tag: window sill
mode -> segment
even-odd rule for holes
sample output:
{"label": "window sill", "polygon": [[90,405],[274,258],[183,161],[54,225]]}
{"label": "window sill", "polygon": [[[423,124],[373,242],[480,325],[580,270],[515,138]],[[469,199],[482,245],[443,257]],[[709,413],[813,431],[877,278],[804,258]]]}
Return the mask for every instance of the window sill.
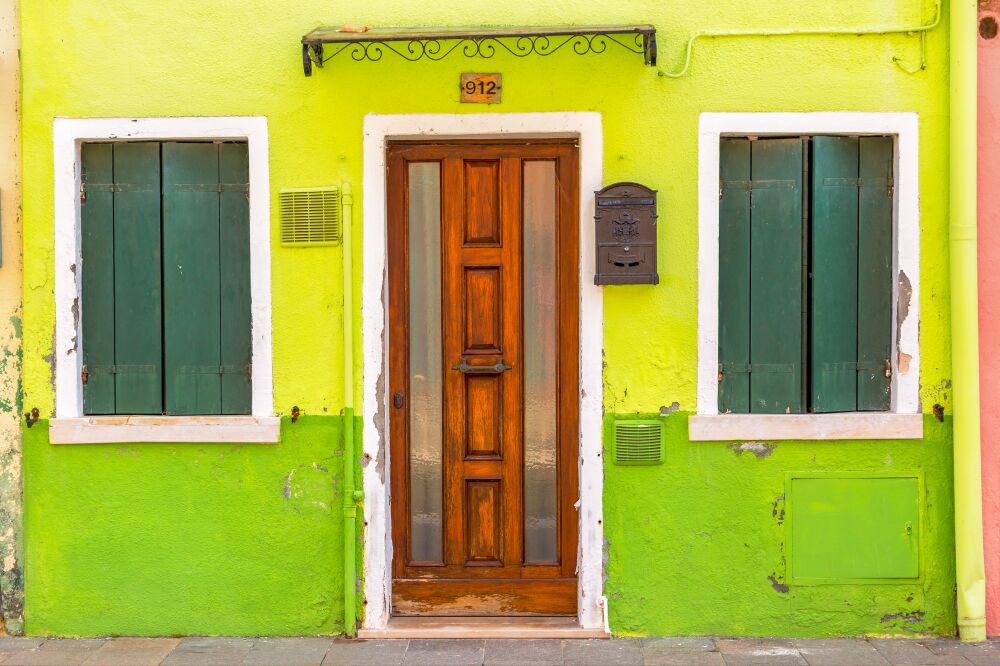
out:
{"label": "window sill", "polygon": [[280,439],[280,419],[276,417],[260,418],[249,416],[97,416],[73,418],[56,418],[49,421],[49,440],[51,444],[149,443],[278,443]]}
{"label": "window sill", "polygon": [[918,414],[874,413],[841,413],[837,414],[770,415],[751,414],[693,415],[689,417],[689,440],[696,441],[753,440],[759,439],[776,440],[846,440],[869,439],[923,439],[923,416]]}

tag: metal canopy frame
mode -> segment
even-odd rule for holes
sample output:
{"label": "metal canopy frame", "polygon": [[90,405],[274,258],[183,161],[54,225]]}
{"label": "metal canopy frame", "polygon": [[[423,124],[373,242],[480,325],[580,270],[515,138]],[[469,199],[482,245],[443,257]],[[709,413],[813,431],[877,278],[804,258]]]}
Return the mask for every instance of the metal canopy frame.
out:
{"label": "metal canopy frame", "polygon": [[[510,27],[423,28],[379,28],[358,32],[347,32],[335,27],[319,27],[301,38],[304,74],[311,77],[313,65],[319,67],[346,50],[354,61],[380,61],[387,50],[411,63],[423,59],[439,61],[456,51],[467,57],[491,58],[499,52],[521,57],[531,55],[548,56],[568,46],[575,54],[603,53],[611,43],[630,52],[643,55],[645,65],[656,66],[656,31],[652,25],[605,25],[601,26],[560,26],[516,28]],[[324,45],[335,45],[328,52]]]}

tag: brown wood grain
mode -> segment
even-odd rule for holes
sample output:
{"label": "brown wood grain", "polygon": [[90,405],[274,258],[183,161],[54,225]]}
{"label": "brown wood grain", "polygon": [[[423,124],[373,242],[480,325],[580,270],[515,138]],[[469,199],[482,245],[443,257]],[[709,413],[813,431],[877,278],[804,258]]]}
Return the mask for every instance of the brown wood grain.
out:
{"label": "brown wood grain", "polygon": [[494,579],[473,581],[397,579],[393,581],[392,601],[394,615],[492,616],[515,615],[577,615],[577,579],[534,580],[529,582]]}
{"label": "brown wood grain", "polygon": [[[390,477],[393,544],[393,612],[397,614],[575,614],[576,608],[577,496],[579,349],[578,331],[579,209],[577,147],[568,141],[530,143],[516,140],[487,142],[391,143],[388,152],[388,218]],[[392,407],[392,393],[408,393],[408,333],[407,162],[438,161],[441,165],[441,189],[443,405],[443,527],[442,562],[413,562],[409,531],[409,400],[399,408]],[[557,161],[557,357],[551,360],[557,374],[557,563],[524,562],[524,421],[522,241],[522,168],[528,159],[549,159]],[[472,365],[508,364],[512,369],[496,374],[465,374],[451,368],[464,361]]]}

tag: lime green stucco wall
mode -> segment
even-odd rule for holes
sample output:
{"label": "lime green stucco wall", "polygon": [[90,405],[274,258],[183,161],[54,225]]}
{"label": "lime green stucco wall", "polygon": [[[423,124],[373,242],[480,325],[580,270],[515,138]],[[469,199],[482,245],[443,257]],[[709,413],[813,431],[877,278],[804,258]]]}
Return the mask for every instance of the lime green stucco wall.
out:
{"label": "lime green stucco wall", "polygon": [[[500,0],[474,7],[460,0],[386,0],[348,5],[322,1],[220,0],[211,3],[54,0],[23,5],[24,407],[53,413],[53,117],[262,115],[268,118],[272,205],[279,189],[353,182],[356,195],[355,268],[361,285],[362,121],[367,113],[484,113],[540,111],[599,111],[604,130],[604,181],[638,180],[659,190],[660,285],[605,288],[605,413],[656,413],[673,405],[664,467],[606,469],[604,512],[611,627],[615,632],[830,635],[905,632],[954,632],[950,424],[926,417],[923,442],[781,442],[765,458],[721,444],[688,443],[685,416],[695,410],[697,348],[697,122],[704,111],[911,111],[919,114],[921,237],[921,398],[926,414],[939,402],[950,415],[947,268],[947,45],[944,25],[927,35],[928,70],[909,76],[891,62],[920,63],[919,40],[903,36],[758,38],[699,41],[689,75],[671,80],[614,45],[603,55],[576,56],[566,48],[553,56],[407,63],[388,53],[379,63],[354,63],[346,53],[305,79],[297,40],[318,24],[420,25],[653,23],[657,28],[661,68],[678,68],[688,34],[709,29],[871,26],[918,23],[932,14],[930,1],[909,0],[656,2],[650,0],[533,2]],[[331,633],[341,631],[340,495],[341,319],[340,248],[284,249],[277,245],[277,208],[271,222],[275,413],[285,415],[297,404],[308,416],[296,425],[284,420],[280,445],[48,445],[44,421],[25,431],[25,630],[35,634]],[[773,512],[788,470],[923,470],[927,486],[921,584],[829,586],[783,591],[783,529]],[[491,107],[458,104],[458,76],[465,71],[503,72],[503,103]],[[361,404],[361,358],[356,356],[355,403]]]}

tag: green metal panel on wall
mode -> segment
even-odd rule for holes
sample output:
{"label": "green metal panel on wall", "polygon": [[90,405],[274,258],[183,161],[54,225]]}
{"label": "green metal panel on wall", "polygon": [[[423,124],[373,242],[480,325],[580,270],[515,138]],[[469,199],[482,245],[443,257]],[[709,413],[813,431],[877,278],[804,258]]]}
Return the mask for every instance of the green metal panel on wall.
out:
{"label": "green metal panel on wall", "polygon": [[788,472],[786,476],[786,551],[788,559],[788,579],[791,584],[909,582],[920,577],[919,548],[923,490],[923,478],[920,472],[889,474],[870,472]]}

